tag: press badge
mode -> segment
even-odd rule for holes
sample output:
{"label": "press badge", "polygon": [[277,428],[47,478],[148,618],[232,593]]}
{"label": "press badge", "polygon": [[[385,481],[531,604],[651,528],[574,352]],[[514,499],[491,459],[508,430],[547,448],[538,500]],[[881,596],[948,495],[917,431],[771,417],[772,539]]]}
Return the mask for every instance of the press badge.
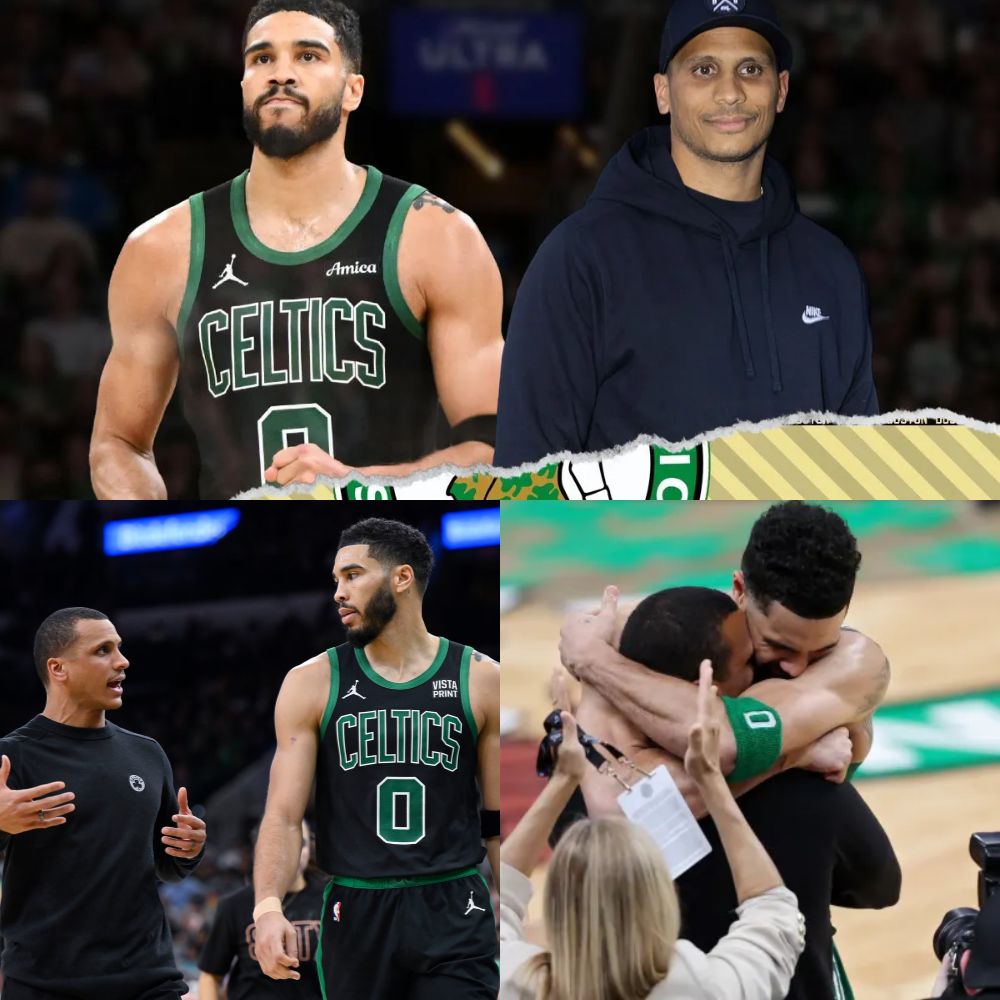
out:
{"label": "press badge", "polygon": [[666,767],[660,764],[648,777],[641,780],[619,796],[617,800],[626,818],[648,831],[662,851],[672,878],[676,879],[700,860],[711,852],[711,846]]}

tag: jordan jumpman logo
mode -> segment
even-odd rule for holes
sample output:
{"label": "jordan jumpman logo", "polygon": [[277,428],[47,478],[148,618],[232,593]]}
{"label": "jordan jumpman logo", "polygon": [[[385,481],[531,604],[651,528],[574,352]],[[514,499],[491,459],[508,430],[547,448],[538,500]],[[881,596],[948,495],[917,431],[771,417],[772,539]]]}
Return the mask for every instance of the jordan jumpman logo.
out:
{"label": "jordan jumpman logo", "polygon": [[212,286],[213,290],[217,289],[219,286],[227,281],[233,281],[245,287],[248,286],[248,282],[242,280],[236,277],[233,270],[236,254],[233,254],[229,263],[224,268],[217,282]]}

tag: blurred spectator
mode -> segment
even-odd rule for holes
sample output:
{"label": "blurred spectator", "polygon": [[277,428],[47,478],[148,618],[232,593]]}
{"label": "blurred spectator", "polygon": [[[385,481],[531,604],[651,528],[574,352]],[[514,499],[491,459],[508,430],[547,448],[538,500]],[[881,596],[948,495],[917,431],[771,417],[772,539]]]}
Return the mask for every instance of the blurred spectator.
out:
{"label": "blurred spectator", "polygon": [[11,275],[23,283],[38,278],[48,264],[54,251],[66,243],[79,250],[89,265],[96,265],[97,253],[95,243],[83,226],[58,212],[58,205],[62,195],[58,181],[54,177],[37,175],[25,185],[23,213],[15,216],[0,229],[0,275]]}
{"label": "blurred spectator", "polygon": [[25,341],[38,340],[51,350],[58,375],[67,378],[85,377],[100,368],[111,347],[110,333],[105,322],[83,312],[83,291],[77,277],[67,270],[54,270],[43,286],[47,303],[44,315],[28,322],[24,331]]}

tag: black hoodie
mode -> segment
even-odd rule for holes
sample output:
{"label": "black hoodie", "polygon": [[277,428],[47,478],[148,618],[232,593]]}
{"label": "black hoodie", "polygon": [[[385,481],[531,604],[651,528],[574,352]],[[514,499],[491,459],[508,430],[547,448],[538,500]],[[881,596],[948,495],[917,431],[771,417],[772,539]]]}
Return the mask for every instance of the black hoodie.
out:
{"label": "black hoodie", "polygon": [[[763,202],[756,209],[760,223],[734,229],[725,216],[745,222],[748,205],[711,200],[684,187],[670,153],[670,129],[656,126],[637,134],[607,166],[585,208],[564,221],[544,242],[522,281],[509,327],[502,369],[496,465],[512,467],[562,451],[587,452],[622,445],[645,433],[676,443],[713,429],[811,411],[849,415],[878,413],[871,370],[871,337],[866,286],[856,259],[837,238],[800,214],[790,178],[774,158],[765,158]],[[731,213],[717,211],[732,203]]]}

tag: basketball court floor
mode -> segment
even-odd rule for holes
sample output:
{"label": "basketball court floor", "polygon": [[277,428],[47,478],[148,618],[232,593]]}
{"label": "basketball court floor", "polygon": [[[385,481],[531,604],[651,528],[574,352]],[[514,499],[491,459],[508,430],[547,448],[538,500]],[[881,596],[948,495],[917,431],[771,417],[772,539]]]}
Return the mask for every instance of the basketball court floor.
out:
{"label": "basketball court floor", "polygon": [[[854,780],[889,834],[904,872],[901,899],[895,907],[880,911],[833,910],[838,946],[858,1000],[909,1000],[928,996],[937,970],[930,939],[944,912],[956,906],[975,906],[977,869],[967,853],[970,833],[1000,829],[1000,510],[959,503],[831,503],[849,521],[865,557],[848,623],[877,640],[890,658],[892,678],[884,706],[875,717],[875,749]],[[617,583],[624,594],[639,595],[680,582],[726,586],[755,516],[767,506],[758,503],[597,505],[579,504],[504,504],[501,576],[507,608],[501,620],[502,694],[504,735],[502,779],[504,829],[508,831],[541,787],[532,770],[541,720],[549,709],[546,681],[558,657],[558,631],[567,605],[598,600],[604,583]]]}

